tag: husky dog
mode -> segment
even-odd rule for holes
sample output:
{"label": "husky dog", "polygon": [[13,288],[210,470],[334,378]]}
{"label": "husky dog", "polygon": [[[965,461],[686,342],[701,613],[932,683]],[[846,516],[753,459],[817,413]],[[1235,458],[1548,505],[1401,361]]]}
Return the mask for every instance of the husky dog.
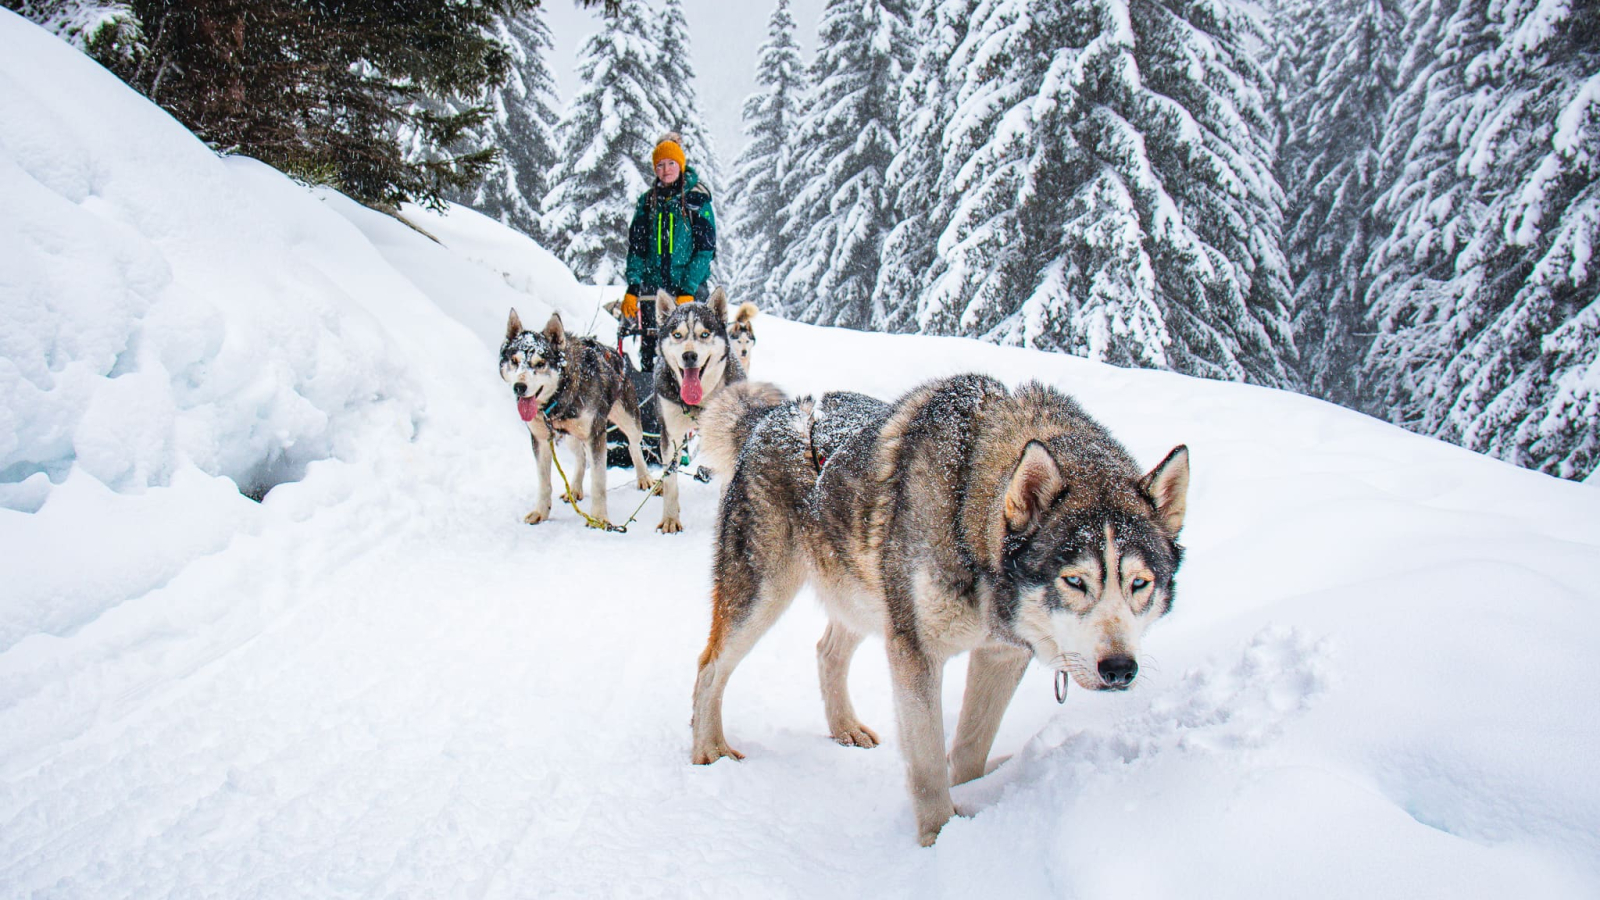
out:
{"label": "husky dog", "polygon": [[751,369],[751,359],[756,339],[753,330],[753,321],[759,311],[753,303],[745,302],[741,304],[735,312],[727,328],[729,339],[742,366],[748,376]]}
{"label": "husky dog", "polygon": [[639,488],[648,490],[652,483],[641,451],[642,439],[637,394],[627,373],[628,363],[613,349],[601,345],[592,338],[567,336],[559,314],[553,314],[542,332],[525,330],[515,309],[511,309],[500,357],[501,377],[513,387],[519,413],[532,435],[539,478],[539,497],[535,509],[523,518],[529,524],[536,524],[550,517],[552,488],[551,469],[555,433],[570,434],[578,441],[577,468],[571,483],[571,502],[583,500],[582,482],[588,463],[592,463],[590,516],[607,521],[606,466],[606,421],[614,422],[626,437]]}
{"label": "husky dog", "polygon": [[[1126,450],[1068,396],[1034,382],[1012,391],[989,377],[967,374],[928,383],[900,398],[881,418],[862,422],[819,466],[808,455],[815,421],[803,403],[774,403],[772,389],[737,384],[712,401],[705,439],[726,470],[714,556],[712,622],[694,690],[692,762],[705,765],[725,756],[741,758],[724,737],[720,704],[731,672],[808,581],[822,600],[830,620],[817,650],[825,714],[833,739],[846,746],[876,747],[880,736],[857,719],[846,684],[850,660],[865,634],[882,634],[886,641],[901,740],[920,842],[930,845],[953,813],[950,785],[981,777],[1004,711],[1031,657],[1056,671],[1058,698],[1069,678],[1088,690],[1125,690],[1136,680],[1140,637],[1172,604],[1189,475],[1188,450],[1180,445],[1149,473],[1141,473]],[[946,660],[965,649],[972,653],[954,744],[946,758],[940,681]]]}
{"label": "husky dog", "polygon": [[663,517],[656,529],[665,533],[682,532],[675,460],[681,459],[704,404],[726,385],[745,381],[745,374],[730,345],[727,330],[727,297],[720,287],[714,290],[708,301],[678,305],[672,295],[659,291],[656,297],[659,341],[654,384],[661,424],[660,444],[663,463]]}

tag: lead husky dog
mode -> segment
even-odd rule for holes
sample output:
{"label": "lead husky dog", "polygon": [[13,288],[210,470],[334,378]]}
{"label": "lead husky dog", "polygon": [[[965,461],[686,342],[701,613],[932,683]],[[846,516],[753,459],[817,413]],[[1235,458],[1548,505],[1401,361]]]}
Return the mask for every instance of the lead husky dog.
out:
{"label": "lead husky dog", "polygon": [[677,468],[674,462],[685,457],[690,434],[696,429],[702,407],[726,385],[744,381],[746,376],[731,347],[727,332],[727,297],[720,287],[713,291],[708,301],[677,305],[674,297],[662,291],[657,294],[658,350],[655,372],[655,394],[660,412],[661,429],[660,442],[663,465],[663,517],[656,529],[666,534],[681,532]]}
{"label": "lead husky dog", "polygon": [[601,345],[591,337],[567,336],[559,314],[553,314],[542,332],[525,330],[515,309],[511,309],[500,357],[501,377],[513,386],[519,413],[532,435],[539,481],[537,507],[523,518],[529,525],[548,520],[551,511],[553,445],[556,434],[570,434],[578,441],[577,466],[571,485],[570,503],[583,500],[582,482],[588,464],[592,463],[590,516],[607,521],[606,421],[613,422],[625,434],[639,489],[648,490],[652,483],[641,451],[642,441],[638,399],[624,359],[613,349]]}
{"label": "lead husky dog", "polygon": [[[734,386],[711,403],[704,442],[725,474],[714,559],[711,629],[694,688],[692,762],[706,765],[724,756],[741,758],[724,737],[720,705],[731,672],[808,581],[823,602],[829,621],[817,651],[826,718],[833,738],[841,744],[873,748],[880,737],[856,717],[846,684],[850,660],[865,634],[886,638],[898,724],[920,841],[930,845],[953,812],[950,786],[982,776],[1002,715],[1031,657],[1056,671],[1058,697],[1069,677],[1087,690],[1125,690],[1136,680],[1140,636],[1172,603],[1189,473],[1187,449],[1180,445],[1148,473],[1070,397],[1034,382],[1011,392],[992,378],[968,374],[924,384],[843,441],[819,467],[807,457],[813,418],[803,403],[778,403],[767,385]],[[946,758],[941,693],[943,664],[964,649],[972,653],[954,744]]]}

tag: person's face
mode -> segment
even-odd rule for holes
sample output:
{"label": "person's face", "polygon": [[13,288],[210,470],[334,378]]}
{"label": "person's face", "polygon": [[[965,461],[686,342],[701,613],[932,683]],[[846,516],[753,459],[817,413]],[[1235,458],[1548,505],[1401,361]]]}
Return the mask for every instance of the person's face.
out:
{"label": "person's face", "polygon": [[680,177],[680,168],[675,159],[663,159],[655,164],[655,174],[663,185],[672,185]]}

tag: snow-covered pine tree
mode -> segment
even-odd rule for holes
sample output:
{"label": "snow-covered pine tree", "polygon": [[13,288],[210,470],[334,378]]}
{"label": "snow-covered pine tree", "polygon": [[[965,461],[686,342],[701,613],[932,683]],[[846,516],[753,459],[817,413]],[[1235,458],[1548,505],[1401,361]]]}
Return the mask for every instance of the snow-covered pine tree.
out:
{"label": "snow-covered pine tree", "polygon": [[892,208],[884,191],[884,173],[896,149],[896,99],[911,53],[904,0],[828,0],[819,28],[819,50],[809,72],[813,89],[798,131],[795,164],[784,192],[788,196],[782,238],[790,247],[770,282],[790,317],[822,324],[864,328],[883,317],[871,308],[883,236]]}
{"label": "snow-covered pine tree", "polygon": [[475,138],[479,144],[498,149],[498,160],[475,189],[450,197],[534,238],[543,240],[539,226],[540,205],[551,187],[551,176],[557,157],[555,130],[558,119],[556,89],[547,62],[554,44],[539,6],[498,22],[493,34],[512,56],[507,81],[490,91],[484,101],[489,109],[489,121]]}
{"label": "snow-covered pine tree", "polygon": [[637,197],[654,182],[649,167],[654,141],[664,131],[665,112],[660,104],[670,91],[661,78],[659,26],[642,0],[624,0],[606,17],[602,31],[586,40],[580,51],[579,68],[581,86],[565,110],[557,135],[561,151],[551,190],[545,197],[541,225],[548,247],[568,264],[580,279],[599,284],[620,282],[625,267],[628,233]]}
{"label": "snow-covered pine tree", "polygon": [[664,0],[659,28],[661,79],[668,87],[668,93],[658,101],[663,111],[664,131],[676,131],[683,139],[689,164],[695,167],[701,183],[711,189],[715,198],[716,191],[724,185],[720,162],[711,133],[705,122],[698,96],[690,46],[689,28],[680,0]]}
{"label": "snow-covered pine tree", "polygon": [[801,52],[794,39],[795,24],[788,0],[779,0],[769,19],[768,38],[758,52],[756,81],[760,90],[746,99],[742,108],[743,130],[748,142],[737,158],[727,194],[727,234],[734,263],[731,284],[735,299],[757,301],[766,291],[767,281],[788,250],[780,235],[781,212],[785,202],[782,186],[791,169],[792,141],[803,93]]}
{"label": "snow-covered pine tree", "polygon": [[1361,335],[1365,313],[1363,269],[1372,240],[1372,208],[1376,199],[1379,141],[1393,95],[1404,19],[1399,0],[1330,0],[1286,3],[1278,14],[1278,41],[1285,52],[1279,80],[1287,97],[1283,114],[1286,135],[1278,173],[1287,195],[1285,244],[1294,291],[1294,326],[1303,382],[1312,394],[1352,407],[1358,395],[1357,373],[1369,341]]}
{"label": "snow-covered pine tree", "polygon": [[136,63],[136,57],[145,50],[142,24],[126,0],[5,0],[0,4],[33,21],[109,67],[120,69],[122,63]]}
{"label": "snow-covered pine tree", "polygon": [[[1361,369],[1361,403],[1368,411],[1423,433],[1436,434],[1453,395],[1442,393],[1443,370],[1471,333],[1471,299],[1461,295],[1467,285],[1453,280],[1455,259],[1477,228],[1483,211],[1464,172],[1457,171],[1461,142],[1482,120],[1467,121],[1471,106],[1464,64],[1488,38],[1481,0],[1414,0],[1401,41],[1404,52],[1397,82],[1399,89],[1382,129],[1378,199],[1373,207],[1378,231],[1366,263],[1368,320],[1375,332]],[[1442,410],[1433,398],[1444,397]]]}
{"label": "snow-covered pine tree", "polygon": [[1270,74],[1254,61],[1263,38],[1259,24],[1227,0],[1094,0],[1066,5],[990,0],[981,7],[953,67],[970,72],[947,146],[957,157],[945,165],[964,201],[939,241],[947,269],[929,291],[921,317],[932,331],[950,328],[1000,341],[1076,353],[1120,364],[1166,367],[1208,377],[1281,385],[1294,384],[1286,266],[1281,249],[1281,193],[1273,174],[1276,132],[1265,102],[1273,87]]}
{"label": "snow-covered pine tree", "polygon": [[893,220],[883,244],[874,303],[882,318],[873,322],[873,327],[891,331],[919,331],[918,301],[936,274],[940,260],[935,240],[949,222],[957,198],[948,188],[952,178],[942,171],[944,137],[956,110],[952,81],[959,83],[959,73],[951,70],[951,61],[965,38],[980,0],[922,0],[912,18],[912,43],[917,52],[899,96],[897,115],[899,147],[887,170],[885,192],[892,204]]}
{"label": "snow-covered pine tree", "polygon": [[[1462,0],[1447,21],[1441,64],[1430,73],[1430,85],[1452,82],[1442,101],[1424,104],[1421,132],[1405,162],[1441,160],[1446,171],[1434,175],[1464,216],[1435,202],[1417,209],[1429,192],[1400,179],[1390,193],[1408,226],[1405,245],[1427,263],[1441,255],[1433,245],[1447,244],[1460,250],[1422,274],[1421,284],[1398,281],[1377,298],[1386,346],[1375,346],[1371,359],[1381,363],[1389,346],[1414,343],[1432,351],[1406,357],[1407,374],[1428,391],[1408,399],[1418,429],[1519,464],[1571,478],[1584,478],[1600,461],[1600,346],[1596,326],[1600,311],[1600,276],[1592,266],[1592,248],[1600,244],[1600,44],[1593,39],[1600,3],[1590,0],[1559,4]],[[1443,299],[1440,305],[1420,308],[1431,317],[1401,318],[1410,292]]]}

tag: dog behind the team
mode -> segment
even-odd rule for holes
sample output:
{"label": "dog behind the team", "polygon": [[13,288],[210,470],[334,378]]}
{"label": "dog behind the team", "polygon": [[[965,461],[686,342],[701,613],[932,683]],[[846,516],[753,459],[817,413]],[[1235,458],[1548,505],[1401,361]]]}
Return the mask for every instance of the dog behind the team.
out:
{"label": "dog behind the team", "polygon": [[[692,762],[705,765],[723,756],[741,757],[725,739],[720,702],[733,669],[809,581],[830,618],[817,651],[825,715],[833,738],[845,746],[876,747],[880,737],[857,718],[845,683],[852,655],[866,634],[885,635],[903,753],[921,843],[930,844],[953,812],[950,787],[981,776],[1005,709],[1031,658],[1056,671],[1058,695],[1069,678],[1090,691],[1127,689],[1136,678],[1142,633],[1172,605],[1189,472],[1187,449],[1179,445],[1153,470],[1142,474],[1127,451],[1068,396],[1034,382],[1013,391],[983,375],[962,375],[925,384],[905,395],[882,415],[861,415],[818,462],[817,417],[807,402],[786,401],[771,387],[747,383],[727,389],[710,404],[703,441],[725,478],[714,557],[711,628],[694,689]],[[940,681],[948,658],[971,650],[966,692],[953,745],[946,756]]]}
{"label": "dog behind the team", "polygon": [[657,530],[667,533],[681,532],[677,466],[673,464],[687,453],[690,434],[695,431],[702,408],[726,386],[745,381],[744,371],[732,349],[727,332],[727,297],[720,287],[713,291],[708,301],[677,304],[674,296],[659,291],[656,297],[659,340],[653,389],[660,414],[661,430],[660,441],[663,470],[663,516]]}
{"label": "dog behind the team", "polygon": [[552,492],[551,471],[554,438],[558,434],[571,434],[577,443],[577,468],[571,480],[572,502],[582,501],[584,472],[591,466],[590,515],[598,520],[608,520],[606,485],[606,422],[613,422],[625,434],[639,489],[649,489],[652,483],[641,450],[642,441],[637,394],[628,373],[629,365],[616,350],[601,345],[591,337],[576,337],[566,334],[559,314],[553,314],[542,331],[525,330],[516,311],[511,309],[500,357],[501,377],[512,385],[519,413],[533,437],[540,491],[536,506],[523,520],[533,525],[550,517]]}
{"label": "dog behind the team", "polygon": [[747,376],[750,374],[754,347],[756,339],[752,323],[759,312],[754,303],[744,302],[734,312],[727,328],[729,339]]}

